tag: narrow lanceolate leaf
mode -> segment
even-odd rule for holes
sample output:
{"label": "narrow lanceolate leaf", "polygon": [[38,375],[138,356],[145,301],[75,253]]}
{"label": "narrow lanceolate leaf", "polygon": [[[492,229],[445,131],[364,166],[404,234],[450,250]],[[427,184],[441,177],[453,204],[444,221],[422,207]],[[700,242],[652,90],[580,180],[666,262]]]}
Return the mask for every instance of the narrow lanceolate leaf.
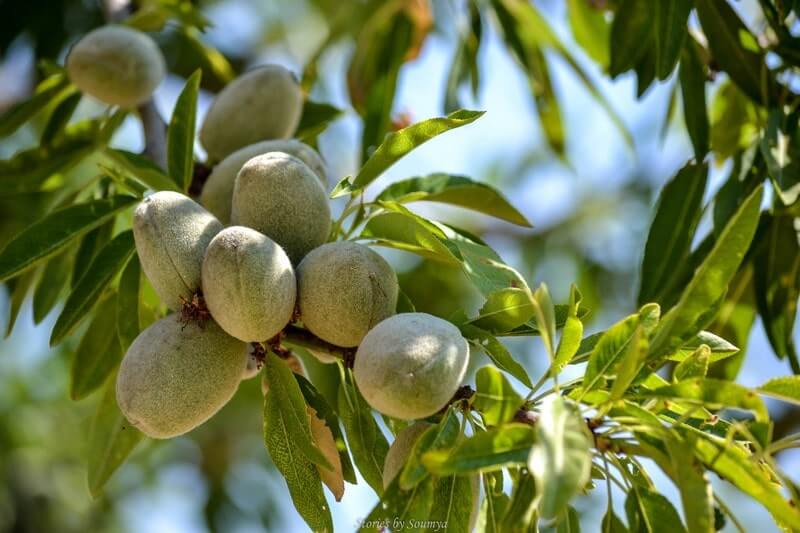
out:
{"label": "narrow lanceolate leaf", "polygon": [[414,253],[423,257],[457,265],[458,261],[451,250],[445,243],[443,234],[434,226],[421,217],[410,212],[390,211],[373,216],[366,225],[360,237],[375,239],[375,244]]}
{"label": "narrow lanceolate leaf", "polygon": [[318,135],[324,131],[328,125],[342,115],[343,111],[327,103],[319,103],[307,99],[304,103],[301,118],[294,137],[308,143],[313,143]]}
{"label": "narrow lanceolate leaf", "polygon": [[0,137],[4,137],[13,133],[21,126],[35,115],[46,107],[51,101],[69,85],[69,81],[64,74],[60,73],[49,77],[40,83],[37,87],[35,93],[30,99],[15,105],[9,109],[0,116]]}
{"label": "narrow lanceolate leaf", "polygon": [[497,338],[485,331],[470,324],[461,325],[462,334],[467,338],[477,341],[481,348],[497,367],[506,372],[520,381],[527,387],[532,388],[533,385],[527,372],[523,366],[517,361],[514,358],[510,351]]}
{"label": "narrow lanceolate leaf", "polygon": [[510,423],[475,435],[465,440],[452,450],[430,451],[422,456],[422,463],[433,473],[439,475],[461,474],[479,471],[495,471],[509,465],[518,465],[526,463],[535,437],[533,428],[528,425],[515,423]]}
{"label": "narrow lanceolate leaf", "polygon": [[385,189],[377,196],[376,200],[383,201],[395,201],[401,203],[406,203],[418,201],[426,201],[444,203],[473,210],[505,220],[524,227],[532,227],[530,223],[501,193],[491,186],[463,176],[440,173],[411,178],[394,183]]}
{"label": "narrow lanceolate leaf", "polygon": [[167,131],[167,167],[169,176],[174,180],[180,190],[187,191],[192,180],[193,173],[195,126],[197,107],[197,101],[202,71],[196,70],[187,81],[177,100]]}
{"label": "narrow lanceolate leaf", "polygon": [[116,400],[116,373],[108,377],[90,427],[88,441],[88,481],[89,489],[93,497],[98,497],[106,483],[142,439],[144,435],[129,423],[119,409]]}
{"label": "narrow lanceolate leaf", "polygon": [[678,402],[684,401],[688,404],[705,406],[713,409],[726,408],[736,408],[753,412],[757,421],[765,422],[769,420],[769,415],[764,403],[756,393],[747,388],[732,382],[707,378],[693,378],[647,391],[642,391],[642,396],[667,399]]}
{"label": "narrow lanceolate leaf", "polygon": [[629,343],[639,323],[639,314],[627,317],[610,328],[600,337],[589,356],[589,360],[583,380],[583,389],[587,392],[599,387],[607,376],[612,375],[614,369],[627,349]]}
{"label": "narrow lanceolate leaf", "polygon": [[681,381],[694,378],[704,378],[706,376],[711,358],[711,349],[706,345],[701,345],[694,353],[685,359],[676,366],[673,375],[675,381]]}
{"label": "narrow lanceolate leaf", "polygon": [[628,533],[628,530],[618,516],[610,509],[604,516],[601,525],[601,533]]}
{"label": "narrow lanceolate leaf", "polygon": [[800,376],[795,375],[775,378],[768,381],[756,389],[759,393],[776,398],[783,401],[800,405]]}
{"label": "narrow lanceolate leaf", "polygon": [[76,90],[72,92],[67,91],[66,94],[53,110],[41,135],[40,142],[43,145],[48,145],[53,142],[56,136],[62,133],[67,124],[70,120],[82,97],[81,93]]}
{"label": "narrow lanceolate leaf", "polygon": [[350,376],[347,381],[342,383],[339,388],[338,407],[350,449],[355,463],[362,476],[377,494],[381,494],[383,490],[382,472],[385,459],[389,446],[385,437],[374,418],[371,409],[355,387]]}
{"label": "narrow lanceolate leaf", "polygon": [[92,262],[87,270],[70,294],[54,326],[50,339],[50,345],[55,346],[65,339],[89,313],[96,303],[104,290],[124,267],[135,251],[134,241],[132,231],[128,230],[118,235],[104,247]]}
{"label": "narrow lanceolate leaf", "polygon": [[119,149],[108,148],[102,153],[110,159],[114,166],[155,191],[164,190],[174,190],[178,191],[183,190],[169,176],[165,175],[160,167],[147,158],[135,153]]}
{"label": "narrow lanceolate leaf", "polygon": [[772,215],[766,218],[766,229],[758,234],[757,241],[761,241],[754,259],[754,285],[758,312],[762,319],[767,336],[776,355],[781,358],[788,358],[794,372],[800,372],[800,364],[793,334],[797,311],[797,303],[800,296],[800,245],[797,241],[800,237],[800,219],[787,215]]}
{"label": "narrow lanceolate leaf", "polygon": [[479,111],[459,110],[445,117],[430,119],[389,134],[365,163],[357,175],[352,185],[355,190],[361,190],[372,182],[397,161],[414,149],[440,134],[471,123],[484,114]]}
{"label": "narrow lanceolate leaf", "polygon": [[22,306],[27,295],[36,278],[36,271],[31,270],[16,278],[8,281],[7,285],[10,292],[9,314],[5,332],[7,338],[12,332]]}
{"label": "narrow lanceolate leaf", "polygon": [[476,378],[476,391],[473,405],[483,416],[484,422],[489,426],[496,426],[511,420],[525,401],[514,389],[502,373],[495,366],[484,366],[477,371]]}
{"label": "narrow lanceolate leaf", "polygon": [[642,44],[652,42],[649,38],[654,24],[654,20],[651,2],[647,0],[623,0],[616,12],[612,23],[610,44],[611,54],[609,72],[612,78],[634,68],[647,51],[647,47]]}
{"label": "narrow lanceolate leaf", "polygon": [[796,128],[796,115],[791,115],[794,119],[786,117],[782,109],[775,109],[770,112],[766,128],[759,144],[760,152],[766,164],[771,180],[780,199],[784,205],[789,206],[793,205],[800,194],[800,163],[797,158],[800,153],[800,136]]}
{"label": "narrow lanceolate leaf", "polygon": [[580,522],[578,513],[572,506],[568,506],[567,508],[558,519],[557,526],[557,533],[580,533]]}
{"label": "narrow lanceolate leaf", "polygon": [[45,267],[34,293],[33,302],[33,310],[34,322],[39,325],[55,306],[68,283],[70,275],[72,263],[74,256],[73,250],[66,249],[58,255],[50,259]]}
{"label": "narrow lanceolate leaf", "polygon": [[664,356],[702,329],[714,316],[708,316],[708,312],[724,295],[731,280],[736,273],[753,238],[759,220],[763,186],[759,186],[743,203],[730,220],[684,290],[679,301],[665,316],[658,327],[651,345],[651,357],[658,358]]}
{"label": "narrow lanceolate leaf", "polygon": [[671,74],[677,62],[688,33],[687,22],[689,14],[693,7],[694,0],[656,0],[655,15],[656,29],[655,33],[656,49],[656,75],[659,80],[664,80]]}
{"label": "narrow lanceolate leaf", "polygon": [[556,330],[556,324],[555,309],[546,284],[542,283],[533,293],[532,298],[534,305],[534,312],[538,329],[543,343],[552,363],[555,361],[555,354],[556,346],[555,342]]}
{"label": "narrow lanceolate leaf", "polygon": [[502,523],[497,531],[528,531],[532,524],[537,519],[536,510],[541,494],[531,473],[525,473],[520,475],[514,486]]}
{"label": "narrow lanceolate leaf", "polygon": [[[285,479],[295,508],[313,531],[332,531],[332,518],[323,490],[320,475],[314,463],[307,458],[296,439],[304,440],[307,446],[311,440],[304,400],[288,366],[271,353],[267,358],[266,378],[269,383],[269,390],[265,397],[264,410],[264,438],[267,449],[273,462]],[[297,400],[292,392],[292,384],[302,404],[302,412],[298,415],[296,411]],[[304,424],[305,431],[297,427]]]}
{"label": "narrow lanceolate leaf", "polygon": [[706,76],[706,68],[700,57],[698,48],[700,45],[692,38],[688,38],[684,44],[681,56],[679,71],[684,121],[689,134],[697,161],[702,161],[709,150],[710,125],[707,107],[705,90]]}
{"label": "narrow lanceolate leaf", "polygon": [[738,445],[732,444],[726,439],[715,437],[684,426],[680,431],[686,436],[691,435],[696,437],[693,442],[693,453],[705,466],[716,473],[764,506],[778,522],[790,530],[800,530],[800,510],[786,499],[770,473],[766,470]]}
{"label": "narrow lanceolate leaf", "polygon": [[563,512],[571,500],[584,486],[589,480],[591,468],[591,442],[585,422],[578,411],[561,397],[557,396],[543,406],[536,428],[536,440],[531,451],[528,467],[534,477],[541,496],[539,504],[539,512],[543,518],[554,518]]}
{"label": "narrow lanceolate leaf", "polygon": [[706,35],[711,53],[717,65],[730,76],[734,83],[752,99],[764,105],[775,102],[775,83],[765,61],[765,56],[758,43],[757,39],[748,29],[727,0],[702,0],[696,2],[696,9],[703,31]]}
{"label": "narrow lanceolate leaf", "polygon": [[685,533],[686,531],[675,508],[665,496],[644,487],[637,487],[628,493],[625,504],[625,508],[629,526],[631,532],[646,533]]}
{"label": "narrow lanceolate leaf", "polygon": [[645,363],[648,354],[649,342],[643,326],[639,325],[636,329],[632,337],[618,366],[617,374],[610,392],[610,401],[618,400],[622,398],[625,392],[634,380]]}
{"label": "narrow lanceolate leaf", "polygon": [[461,434],[461,426],[452,406],[446,413],[439,424],[429,428],[418,438],[398,478],[402,489],[409,490],[428,476],[428,472],[421,462],[422,455],[430,450],[448,449],[454,446]]}
{"label": "narrow lanceolate leaf", "polygon": [[74,239],[103,224],[121,211],[133,205],[138,199],[128,196],[115,196],[107,199],[96,200],[63,208],[55,211],[43,219],[31,225],[11,241],[0,253],[0,281],[10,278],[61,250]]}
{"label": "narrow lanceolate leaf", "polygon": [[264,371],[268,378],[270,396],[280,407],[280,424],[287,432],[296,449],[309,461],[330,470],[332,466],[315,442],[310,429],[305,399],[295,378],[292,371],[287,364],[276,355],[271,355],[266,358]]}
{"label": "narrow lanceolate leaf", "polygon": [[687,450],[694,448],[693,444],[670,432],[664,440],[669,457],[673,472],[673,480],[680,491],[687,527],[688,533],[710,533],[714,531],[714,512],[712,488],[707,477],[703,472],[702,465],[698,464],[694,457],[687,457]]}
{"label": "narrow lanceolate leaf", "polygon": [[427,521],[430,514],[434,495],[434,479],[429,477],[408,491],[401,489],[397,478],[389,485],[378,503],[366,517],[359,524],[359,531],[370,531],[381,532],[391,528],[404,529],[397,524],[416,524],[422,521]]}
{"label": "narrow lanceolate leaf", "polygon": [[121,276],[119,284],[116,314],[116,324],[119,343],[123,352],[127,350],[141,330],[139,320],[139,307],[140,289],[141,269],[139,260],[137,256],[132,256]]}
{"label": "narrow lanceolate leaf", "polygon": [[535,314],[535,303],[528,288],[504,288],[489,294],[486,301],[479,311],[478,316],[471,323],[480,328],[496,334],[509,332],[529,321]]}
{"label": "narrow lanceolate leaf", "polygon": [[478,477],[453,475],[437,479],[434,486],[432,506],[429,515],[428,520],[431,526],[423,531],[434,533],[445,529],[449,532],[470,533],[470,520],[475,504],[473,500],[479,496],[479,490],[477,490]]}
{"label": "narrow lanceolate leaf", "polygon": [[728,341],[708,331],[701,331],[696,335],[685,343],[667,358],[674,361],[680,362],[694,354],[698,348],[704,345],[708,346],[710,350],[710,364],[731,356],[739,352],[739,348]]}
{"label": "narrow lanceolate leaf", "polygon": [[658,299],[660,290],[666,286],[676,271],[676,266],[685,261],[689,254],[691,244],[701,213],[701,207],[707,179],[708,169],[707,165],[690,163],[681,169],[664,187],[659,197],[655,215],[648,234],[641,270],[641,284],[638,297],[639,305]]}
{"label": "narrow lanceolate leaf", "polygon": [[581,344],[583,333],[583,324],[578,315],[580,308],[580,303],[582,299],[582,295],[575,285],[571,285],[570,302],[568,308],[568,314],[564,324],[554,360],[551,366],[550,375],[557,375],[576,354]]}
{"label": "narrow lanceolate leaf", "polygon": [[97,309],[88,329],[81,340],[72,361],[70,376],[71,376],[70,394],[73,401],[82,399],[102,385],[120,362],[122,354],[117,338],[116,321],[117,297],[112,295],[98,305]]}
{"label": "narrow lanceolate leaf", "polygon": [[608,67],[610,55],[609,45],[610,31],[610,23],[606,20],[603,6],[597,6],[582,0],[568,0],[568,10],[570,27],[577,43],[581,46],[588,55],[604,69]]}

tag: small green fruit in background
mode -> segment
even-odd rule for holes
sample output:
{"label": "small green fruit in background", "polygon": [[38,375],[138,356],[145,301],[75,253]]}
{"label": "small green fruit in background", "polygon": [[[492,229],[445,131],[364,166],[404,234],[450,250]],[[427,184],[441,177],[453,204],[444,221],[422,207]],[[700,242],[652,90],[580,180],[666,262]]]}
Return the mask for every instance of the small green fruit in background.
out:
{"label": "small green fruit in background", "polygon": [[418,421],[398,432],[385,457],[383,468],[383,485],[385,490],[388,487],[397,475],[401,472],[411,453],[416,442],[427,429],[434,425],[423,421]]}
{"label": "small green fruit in background", "polygon": [[164,78],[166,71],[164,58],[156,43],[147,35],[137,30],[123,26],[109,25],[92,31],[79,40],[69,52],[66,61],[66,68],[72,82],[83,92],[90,95],[107,104],[125,107],[134,107],[149,99],[154,91]]}
{"label": "small green fruit in background", "polygon": [[405,420],[421,419],[436,413],[451,400],[462,381],[466,372],[469,356],[468,344],[454,325],[442,319],[423,313],[402,313],[382,321],[365,336],[355,356],[354,375],[356,383],[367,402],[376,410],[386,415]]}
{"label": "small green fruit in background", "polygon": [[209,320],[202,324],[182,322],[178,314],[172,314],[158,321],[140,333],[128,350],[120,366],[116,384],[116,396],[119,407],[129,422],[150,437],[164,439],[184,434],[206,421],[228,402],[237,389],[247,362],[247,345],[225,333],[217,324]]}
{"label": "small green fruit in background", "polygon": [[250,159],[240,170],[236,179],[232,203],[231,223],[256,229],[273,240],[283,248],[293,263],[297,264],[309,251],[326,242],[331,228],[330,210],[327,195],[316,175],[307,165],[297,158],[282,152],[271,152]]}
{"label": "small green fruit in background", "polygon": [[335,242],[325,244],[311,251],[298,266],[298,299],[301,318],[306,328],[322,340],[341,347],[354,347],[358,345],[370,329],[383,320],[394,314],[398,295],[398,282],[394,270],[380,255],[366,246],[351,242]]}
{"label": "small green fruit in background", "polygon": [[266,65],[245,73],[226,86],[217,96],[208,111],[203,122],[200,133],[200,140],[211,161],[219,161],[238,149],[259,141],[273,139],[282,139],[290,137],[296,129],[302,113],[303,95],[297,79],[290,71],[280,65]]}
{"label": "small green fruit in background", "polygon": [[201,204],[225,224],[229,223],[231,214],[231,206],[236,176],[246,162],[256,156],[271,152],[283,152],[298,158],[310,167],[319,178],[323,188],[327,189],[327,174],[324,162],[318,153],[314,149],[302,142],[295,139],[280,139],[259,142],[245,147],[233,152],[215,166],[203,187],[200,198]]}
{"label": "small green fruit in background", "polygon": [[223,229],[222,223],[191,199],[177,192],[160,191],[144,199],[134,211],[133,228],[137,252],[144,272],[163,303],[173,310],[181,310],[184,301],[191,301],[192,297],[201,287],[201,268],[206,248],[216,234]]}
{"label": "small green fruit in background", "polygon": [[290,321],[294,310],[296,295],[296,280],[290,260],[281,247],[264,235],[248,227],[234,226],[220,231],[208,245],[202,265],[202,286],[206,305],[215,321],[229,334],[245,342],[257,342],[269,340],[282,330]]}

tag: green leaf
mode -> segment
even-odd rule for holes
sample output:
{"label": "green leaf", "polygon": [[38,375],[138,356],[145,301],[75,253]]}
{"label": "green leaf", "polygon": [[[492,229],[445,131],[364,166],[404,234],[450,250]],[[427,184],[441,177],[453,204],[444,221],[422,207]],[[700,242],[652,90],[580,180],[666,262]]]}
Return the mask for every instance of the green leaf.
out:
{"label": "green leaf", "polygon": [[430,119],[389,134],[365,163],[357,175],[353,183],[353,190],[362,190],[396,162],[411,151],[434,137],[451,130],[471,123],[484,114],[478,111],[459,110],[445,117]]}
{"label": "green leaf", "polygon": [[534,429],[528,425],[516,423],[510,423],[487,431],[478,433],[463,441],[455,449],[429,451],[422,456],[422,462],[431,472],[437,475],[463,474],[479,471],[489,471],[498,470],[510,465],[518,465],[526,463],[532,446],[534,442]]}
{"label": "green leaf", "polygon": [[536,510],[540,496],[533,476],[528,473],[525,473],[520,475],[514,486],[502,523],[498,531],[528,531],[531,526],[537,521]]}
{"label": "green leaf", "polygon": [[74,239],[103,224],[120,212],[137,202],[137,198],[126,196],[116,196],[106,199],[96,200],[71,206],[54,211],[43,219],[31,225],[11,241],[0,253],[0,281],[8,279],[18,274],[60,251]]}
{"label": "green leaf", "polygon": [[142,439],[144,435],[127,421],[119,409],[116,400],[116,374],[112,374],[107,380],[104,390],[91,423],[88,439],[88,481],[89,489],[93,497],[99,497],[106,483]]}
{"label": "green leaf", "polygon": [[605,19],[603,8],[582,0],[568,0],[568,11],[570,26],[573,35],[576,41],[593,60],[604,70],[608,67],[610,59],[609,41],[610,37],[610,23]]}
{"label": "green leaf", "polygon": [[779,359],[788,358],[795,372],[800,371],[800,363],[794,339],[794,329],[797,311],[797,303],[800,296],[800,245],[797,241],[800,237],[800,219],[786,215],[769,215],[764,218],[764,230],[759,232],[755,240],[759,243],[753,262],[754,267],[753,278],[756,305],[772,348]]}
{"label": "green leaf", "polygon": [[694,378],[705,378],[707,373],[711,357],[711,349],[706,345],[701,345],[694,353],[685,359],[676,366],[673,375],[675,381],[681,381]]}
{"label": "green leaf", "polygon": [[756,389],[759,393],[776,398],[782,401],[800,405],[800,376],[789,376],[774,378],[766,382]]}
{"label": "green leaf", "polygon": [[81,238],[72,268],[71,283],[70,290],[74,288],[88,269],[92,261],[102,249],[111,239],[115,222],[114,218],[105,224],[91,231]]}
{"label": "green leaf", "polygon": [[748,29],[731,6],[726,0],[704,0],[696,2],[696,11],[707,39],[712,56],[721,69],[727,73],[731,78],[751,99],[764,105],[776,102],[776,87],[765,61],[765,56],[758,43],[757,39]]}
{"label": "green leaf", "polygon": [[535,303],[528,288],[503,288],[489,294],[484,304],[479,311],[477,317],[470,322],[476,326],[493,333],[503,333],[511,331],[529,321],[535,314]]}
{"label": "green leaf", "polygon": [[451,250],[444,242],[445,238],[439,229],[421,217],[409,212],[395,211],[388,211],[372,217],[367,223],[362,232],[361,237],[375,239],[375,244],[410,252],[428,258],[454,264],[458,261]]}
{"label": "green leaf", "polygon": [[756,421],[767,422],[769,418],[769,414],[764,403],[759,396],[749,389],[735,383],[711,378],[694,378],[650,390],[642,390],[640,394],[645,397],[661,398],[681,402],[687,402],[691,404],[700,404],[714,409],[721,408],[736,408],[750,411],[754,413]]}
{"label": "green leaf", "polygon": [[181,191],[187,191],[191,183],[194,169],[194,150],[195,128],[197,109],[197,100],[202,72],[198,69],[188,79],[176,102],[167,131],[167,169],[169,175]]}
{"label": "green leaf", "polygon": [[643,326],[639,325],[635,330],[618,366],[617,374],[610,392],[610,396],[609,400],[613,401],[621,399],[628,388],[637,376],[644,365],[648,354],[649,342]]}
{"label": "green leaf", "polygon": [[499,191],[487,184],[475,181],[463,176],[439,173],[426,176],[411,178],[397,182],[389,186],[378,195],[376,201],[394,201],[400,203],[406,203],[418,201],[426,201],[444,203],[473,210],[505,220],[524,227],[532,227],[525,217],[515,208],[508,201]]}
{"label": "green leaf", "polygon": [[489,426],[498,426],[513,419],[517,411],[521,408],[525,401],[514,389],[501,372],[493,366],[484,366],[477,371],[476,378],[476,391],[473,405],[482,415],[485,423]]}
{"label": "green leaf", "polygon": [[667,358],[673,361],[680,362],[693,355],[700,346],[705,345],[709,347],[710,351],[710,364],[731,356],[739,352],[739,348],[735,346],[726,340],[708,331],[701,331]]}
{"label": "green leaf", "polygon": [[269,393],[267,397],[278,406],[280,420],[273,421],[285,431],[297,450],[310,462],[329,470],[334,468],[317,446],[312,435],[309,424],[305,399],[291,369],[288,365],[275,354],[271,354],[266,357],[264,373],[269,384]]}
{"label": "green leaf", "polygon": [[638,486],[628,493],[625,504],[625,508],[631,533],[685,533],[686,531],[675,508],[666,497],[661,494],[640,486]]}
{"label": "green leaf", "polygon": [[714,506],[712,488],[707,477],[703,472],[702,465],[696,464],[697,460],[688,460],[686,450],[695,447],[689,442],[685,442],[682,438],[670,432],[668,437],[664,439],[674,474],[673,479],[681,495],[681,499],[686,519],[688,533],[708,533],[714,531]]}
{"label": "green leaf", "polygon": [[73,400],[81,400],[100,387],[113,372],[119,363],[122,357],[121,349],[117,337],[116,319],[117,297],[114,293],[98,305],[94,316],[75,353],[71,366],[70,395]]}
{"label": "green leaf", "polygon": [[656,300],[662,290],[670,281],[677,271],[675,266],[685,261],[688,256],[693,237],[701,214],[701,207],[707,179],[708,165],[688,163],[664,187],[660,195],[655,215],[648,234],[641,270],[641,284],[638,297],[639,305]]}
{"label": "green leaf", "polygon": [[450,407],[440,422],[424,431],[416,441],[399,476],[400,487],[404,490],[409,490],[427,477],[429,473],[421,463],[421,458],[424,453],[433,450],[448,449],[452,447],[461,435],[461,426],[454,409]]}
{"label": "green leaf", "polygon": [[760,152],[764,159],[772,182],[780,199],[784,205],[790,206],[796,202],[800,193],[800,163],[798,159],[800,155],[800,134],[797,129],[797,118],[796,113],[786,117],[781,109],[775,109],[770,112],[766,128],[759,144]]}
{"label": "green leaf", "polygon": [[601,524],[601,533],[628,533],[628,530],[618,516],[611,510],[609,510],[605,514]]}
{"label": "green leaf", "polygon": [[180,187],[169,176],[165,175],[159,166],[154,163],[149,159],[138,154],[118,149],[108,148],[103,152],[112,162],[116,167],[122,170],[125,174],[129,175],[155,191],[166,190],[180,191]]}
{"label": "green leaf", "polygon": [[[510,501],[509,496],[502,492],[502,470],[494,473],[480,475],[483,481],[485,496],[481,505],[477,522],[477,530],[489,533],[498,533],[504,531],[502,521],[503,517],[508,515],[506,511]],[[531,497],[528,501],[532,501]]]}
{"label": "green leaf", "polygon": [[[50,339],[50,345],[55,346],[64,340],[90,312],[95,305],[103,291],[123,268],[134,252],[135,248],[132,231],[128,230],[118,235],[104,247],[93,261],[70,294],[54,326]],[[111,313],[115,317],[117,313]]]}
{"label": "green leaf", "polygon": [[319,134],[323,132],[331,123],[342,115],[343,111],[327,103],[318,103],[307,99],[304,103],[301,118],[294,137],[307,143],[313,143]]}
{"label": "green leaf", "polygon": [[614,78],[623,73],[634,68],[647,51],[647,47],[642,44],[650,41],[649,37],[653,32],[654,19],[651,2],[647,0],[623,0],[616,12],[612,23],[610,41],[611,56],[609,74]]}
{"label": "green leaf", "polygon": [[534,303],[534,308],[537,326],[541,337],[551,362],[555,362],[555,350],[556,324],[555,309],[547,288],[546,284],[541,283],[537,289],[533,292],[532,299]]}
{"label": "green leaf", "polygon": [[693,453],[706,467],[712,470],[742,491],[762,504],[773,516],[776,520],[789,529],[800,529],[800,511],[787,500],[771,476],[738,445],[731,443],[726,439],[711,436],[684,426],[680,431],[685,436],[692,435],[697,437],[693,442]]}
{"label": "green leaf", "polygon": [[10,293],[9,314],[5,335],[7,337],[11,334],[25,299],[36,278],[36,271],[28,271],[21,276],[7,282],[7,285]]}
{"label": "green leaf", "polygon": [[275,466],[285,478],[294,506],[313,531],[333,531],[331,514],[323,491],[321,479],[315,463],[308,459],[309,450],[300,450],[310,446],[322,455],[313,444],[303,397],[289,367],[274,354],[268,354],[266,362],[265,376],[269,384],[269,390],[265,397],[264,406],[264,436],[265,444]]}
{"label": "green leaf", "polygon": [[690,12],[694,6],[694,0],[656,0],[655,12],[656,60],[656,75],[659,80],[665,80],[672,72],[678,60],[688,33],[687,23]]}
{"label": "green leaf", "polygon": [[339,423],[336,413],[325,398],[308,379],[301,375],[295,373],[294,377],[299,386],[307,404],[316,411],[316,415],[325,422],[326,426],[331,430],[338,449],[338,453],[342,467],[343,479],[355,485],[357,482],[355,473]]}
{"label": "green leaf", "polygon": [[340,414],[354,462],[362,476],[377,494],[382,494],[383,490],[382,472],[385,459],[389,446],[387,440],[373,417],[371,409],[353,384],[352,377],[348,371],[348,379],[342,382],[339,388],[338,405]]}
{"label": "green leaf", "polygon": [[574,496],[581,491],[590,478],[591,464],[590,440],[585,422],[576,409],[559,396],[555,396],[543,406],[536,428],[536,440],[531,450],[528,467],[534,477],[541,496],[539,511],[543,518],[554,518],[563,512]]}
{"label": "green leaf", "polygon": [[401,489],[397,478],[391,483],[369,515],[358,523],[360,531],[384,531],[390,528],[396,528],[403,529],[404,526],[397,524],[412,524],[427,520],[431,511],[434,494],[434,480],[429,477],[406,492]]}
{"label": "green leaf", "polygon": [[557,533],[580,533],[580,522],[578,513],[573,507],[569,506],[559,518],[557,525]]}
{"label": "green leaf", "polygon": [[68,283],[74,256],[74,250],[65,250],[49,260],[44,268],[42,275],[35,290],[33,300],[33,315],[35,324],[40,324],[55,306]]}
{"label": "green leaf", "polygon": [[460,328],[464,337],[477,341],[481,348],[497,367],[513,376],[529,388],[534,387],[528,374],[522,365],[514,359],[512,355],[506,347],[496,337],[485,331],[470,324],[464,324]]}
{"label": "green leaf", "polygon": [[683,292],[679,301],[665,316],[658,327],[651,345],[651,357],[659,357],[667,354],[703,328],[710,319],[708,312],[724,295],[731,280],[736,273],[754,236],[760,214],[763,186],[759,186],[744,202],[730,220],[709,253],[699,267]]}
{"label": "green leaf", "polygon": [[685,43],[682,50],[679,71],[679,75],[683,107],[683,116],[694,150],[696,161],[702,161],[709,150],[710,125],[706,101],[705,86],[707,80],[706,73],[706,68],[699,55],[698,44],[693,38],[688,38]]}
{"label": "green leaf", "polygon": [[443,527],[449,532],[470,533],[470,520],[476,502],[472,501],[479,496],[479,490],[475,490],[478,482],[475,476],[453,476],[436,479],[433,492],[432,505],[428,518],[429,523],[436,524],[423,531],[430,532],[441,532]]}
{"label": "green leaf", "polygon": [[583,380],[583,388],[587,393],[603,385],[603,379],[613,374],[614,369],[625,352],[630,341],[639,323],[639,314],[634,314],[627,317],[614,325],[602,334],[589,355],[589,360]]}
{"label": "green leaf", "polygon": [[[718,159],[723,159],[734,156],[741,151],[746,149],[759,139],[762,127],[761,123],[764,119],[756,104],[733,83],[724,81],[715,94],[711,108],[711,121],[710,140],[711,148],[716,154]],[[759,177],[759,181],[764,178]]]}
{"label": "green leaf", "polygon": [[58,73],[47,78],[40,83],[36,88],[35,92],[31,98],[13,106],[0,116],[0,137],[5,137],[13,133],[26,122],[32,118],[54,100],[69,84],[67,77],[62,73]]}
{"label": "green leaf", "polygon": [[56,106],[50,116],[40,138],[40,145],[48,145],[52,143],[55,138],[63,132],[67,124],[71,118],[82,97],[80,92],[75,91],[67,93]]}
{"label": "green leaf", "polygon": [[141,269],[138,256],[134,255],[129,261],[120,278],[118,293],[118,303],[116,311],[116,325],[119,344],[124,353],[141,331],[139,320],[139,308]]}
{"label": "green leaf", "polygon": [[569,362],[575,355],[579,349],[582,340],[583,332],[583,324],[578,315],[582,298],[581,293],[573,283],[570,290],[570,301],[568,315],[564,323],[561,335],[554,359],[549,372],[550,375],[557,375]]}

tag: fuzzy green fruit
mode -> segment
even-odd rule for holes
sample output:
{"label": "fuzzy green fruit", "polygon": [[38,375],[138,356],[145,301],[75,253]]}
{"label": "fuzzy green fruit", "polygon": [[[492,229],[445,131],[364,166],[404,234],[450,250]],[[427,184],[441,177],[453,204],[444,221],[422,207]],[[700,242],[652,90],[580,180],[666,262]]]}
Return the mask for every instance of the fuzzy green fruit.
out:
{"label": "fuzzy green fruit", "polygon": [[341,347],[354,347],[358,345],[370,329],[383,320],[394,314],[398,295],[398,282],[394,270],[380,255],[366,246],[351,242],[335,242],[322,245],[309,253],[298,266],[298,298],[300,313],[305,327],[322,340]]}
{"label": "fuzzy green fruit", "polygon": [[246,162],[256,156],[271,152],[283,152],[298,158],[310,167],[319,178],[323,188],[327,188],[327,175],[324,162],[318,153],[311,147],[295,139],[281,139],[259,142],[242,148],[232,153],[215,166],[203,187],[200,198],[202,205],[218,218],[222,223],[229,224],[231,213],[231,205],[236,176]]}
{"label": "fuzzy green fruit", "polygon": [[231,224],[250,227],[271,238],[284,249],[293,264],[297,264],[307,253],[327,240],[331,226],[330,211],[327,195],[313,171],[298,158],[281,152],[271,152],[253,158],[246,162],[237,175],[233,194]]}
{"label": "fuzzy green fruit", "polygon": [[411,453],[416,442],[427,429],[434,425],[423,421],[418,421],[398,432],[385,457],[382,474],[384,490],[388,487],[397,475],[401,472]]}
{"label": "fuzzy green fruit", "polygon": [[290,260],[282,248],[269,238],[250,228],[234,225],[219,232],[208,245],[202,265],[202,285],[206,306],[217,323],[229,334],[245,342],[257,342],[269,340],[278,333],[290,322],[294,310],[296,294],[296,280]]}
{"label": "fuzzy green fruit", "polygon": [[356,383],[367,402],[376,410],[386,415],[405,420],[421,419],[431,415],[443,408],[454,395],[465,375],[469,357],[468,344],[454,325],[442,319],[423,313],[402,313],[382,321],[365,336],[357,351],[353,370]]}
{"label": "fuzzy green fruit", "polygon": [[87,34],[73,46],[66,59],[66,68],[72,82],[82,91],[108,104],[126,107],[134,107],[150,98],[156,88],[164,78],[166,71],[164,58],[156,43],[147,35],[137,30],[123,26],[111,25],[96,29]]}
{"label": "fuzzy green fruit", "polygon": [[120,366],[116,384],[116,396],[119,407],[129,422],[150,437],[162,439],[184,434],[206,421],[228,402],[235,392],[241,380],[247,362],[247,345],[225,333],[217,324],[209,320],[200,325],[193,323],[184,324],[176,313],[158,321],[140,333],[128,350]]}
{"label": "fuzzy green fruit", "polygon": [[160,191],[144,199],[134,211],[133,228],[137,251],[144,272],[162,301],[172,310],[180,310],[184,301],[191,301],[193,295],[201,286],[201,268],[206,248],[216,234],[223,229],[222,223],[191,199],[179,193],[168,191]]}
{"label": "fuzzy green fruit", "polygon": [[303,104],[303,95],[297,79],[290,71],[279,65],[267,65],[245,73],[226,86],[217,96],[208,111],[203,122],[200,133],[200,140],[212,161],[219,161],[238,149],[262,140],[289,138],[293,134],[300,120]]}

